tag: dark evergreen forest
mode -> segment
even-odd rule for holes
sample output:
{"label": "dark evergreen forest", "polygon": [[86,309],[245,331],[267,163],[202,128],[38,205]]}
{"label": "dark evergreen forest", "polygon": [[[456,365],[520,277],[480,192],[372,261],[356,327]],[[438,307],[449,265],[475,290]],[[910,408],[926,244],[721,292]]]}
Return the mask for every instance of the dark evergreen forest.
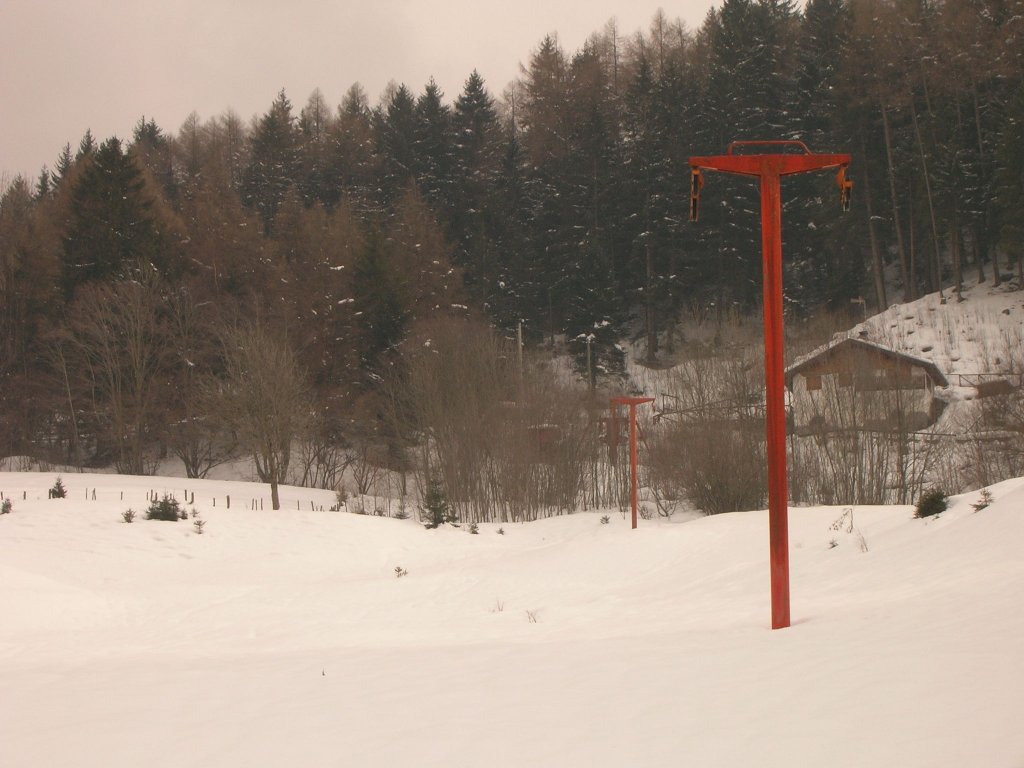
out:
{"label": "dark evergreen forest", "polygon": [[391,86],[375,105],[356,83],[336,107],[316,90],[300,108],[283,91],[250,123],[229,112],[204,121],[193,113],[176,131],[142,117],[130,138],[83,136],[34,180],[15,178],[0,202],[0,455],[47,454],[63,460],[115,462],[122,471],[143,472],[146,445],[176,452],[199,471],[215,452],[209,403],[228,372],[230,329],[257,327],[291,350],[325,446],[356,428],[378,429],[386,374],[423,325],[442,315],[487,324],[510,336],[521,325],[528,345],[556,344],[580,356],[587,338],[598,370],[611,375],[622,367],[621,339],[633,339],[651,365],[673,355],[679,316],[759,311],[760,255],[757,187],[740,179],[716,174],[704,190],[700,223],[688,223],[689,155],[720,153],[736,139],[801,139],[815,151],[852,153],[853,209],[843,214],[831,173],[803,176],[783,184],[786,311],[795,318],[849,306],[855,298],[877,308],[943,289],[953,301],[965,270],[985,281],[1022,281],[1024,200],[1024,0],[809,0],[801,11],[789,0],[726,0],[693,31],[659,13],[645,33],[624,34],[612,22],[572,53],[547,36],[528,54],[519,79],[498,95],[473,71],[459,94],[443,94],[436,84]]}

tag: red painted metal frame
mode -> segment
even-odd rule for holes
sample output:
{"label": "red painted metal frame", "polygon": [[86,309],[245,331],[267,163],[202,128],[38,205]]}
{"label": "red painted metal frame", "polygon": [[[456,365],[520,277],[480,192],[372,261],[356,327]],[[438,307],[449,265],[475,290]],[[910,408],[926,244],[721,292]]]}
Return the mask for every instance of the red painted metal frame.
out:
{"label": "red painted metal frame", "polygon": [[[784,381],[781,219],[781,176],[839,167],[837,178],[844,208],[852,185],[844,176],[851,159],[849,154],[814,154],[802,142],[784,141],[748,141],[730,143],[725,155],[690,158],[693,180],[691,200],[691,218],[696,219],[697,199],[703,182],[701,171],[709,170],[755,177],[760,179],[763,270],[763,303],[765,335],[766,425],[769,495],[769,520],[772,629],[790,627],[790,610],[786,446],[786,429]],[[742,147],[779,149],[796,148],[800,153],[735,154],[735,150]]]}
{"label": "red painted metal frame", "polygon": [[612,424],[616,424],[615,411],[616,407],[622,405],[628,405],[630,416],[630,431],[629,435],[630,445],[631,497],[631,508],[632,512],[631,523],[632,530],[637,528],[638,488],[638,457],[636,411],[637,406],[646,403],[654,402],[654,398],[646,397],[631,397],[621,396],[610,399],[612,414]]}

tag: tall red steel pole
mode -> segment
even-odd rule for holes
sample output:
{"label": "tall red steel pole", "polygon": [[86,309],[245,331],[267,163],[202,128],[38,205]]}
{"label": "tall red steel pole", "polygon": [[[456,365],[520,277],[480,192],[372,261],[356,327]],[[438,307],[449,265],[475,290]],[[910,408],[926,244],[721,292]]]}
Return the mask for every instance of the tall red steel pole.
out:
{"label": "tall red steel pole", "polygon": [[612,426],[615,424],[615,408],[620,405],[629,405],[630,429],[629,435],[630,445],[631,499],[631,529],[637,529],[638,487],[638,456],[636,410],[637,405],[654,402],[654,398],[646,397],[629,397],[623,396],[611,398],[611,403],[613,414]]}
{"label": "tall red steel pole", "polygon": [[[784,380],[782,262],[781,227],[781,176],[838,167],[837,181],[844,210],[848,208],[849,194],[853,184],[844,176],[851,159],[849,154],[814,154],[800,141],[748,141],[730,143],[725,155],[690,158],[692,178],[690,219],[696,222],[700,190],[703,185],[702,171],[708,170],[757,177],[760,182],[761,203],[766,406],[772,630],[790,626],[790,609],[785,406]],[[757,154],[736,154],[734,150],[745,147],[769,148],[777,151]],[[786,154],[783,149],[798,150]]]}

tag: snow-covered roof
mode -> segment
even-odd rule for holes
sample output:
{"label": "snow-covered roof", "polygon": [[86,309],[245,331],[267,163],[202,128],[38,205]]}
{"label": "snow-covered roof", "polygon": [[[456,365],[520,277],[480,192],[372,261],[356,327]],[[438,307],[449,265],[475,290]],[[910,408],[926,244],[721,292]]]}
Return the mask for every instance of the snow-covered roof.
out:
{"label": "snow-covered roof", "polygon": [[887,346],[861,338],[845,336],[835,339],[798,359],[784,370],[787,387],[792,388],[793,377],[807,368],[831,357],[841,350],[853,348],[869,351],[887,358],[897,360],[921,368],[937,386],[948,386],[948,380],[935,363],[929,360],[904,353]]}

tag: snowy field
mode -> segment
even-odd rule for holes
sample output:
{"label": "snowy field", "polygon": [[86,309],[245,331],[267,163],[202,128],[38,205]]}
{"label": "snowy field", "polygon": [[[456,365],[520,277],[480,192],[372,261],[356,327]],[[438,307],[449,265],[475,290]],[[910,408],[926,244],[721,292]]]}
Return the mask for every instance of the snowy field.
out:
{"label": "snowy field", "polygon": [[[0,764],[6,768],[53,766],[777,766],[1024,767],[1024,479],[993,486],[994,504],[976,513],[977,492],[956,498],[938,519],[915,520],[909,507],[860,507],[834,531],[843,508],[791,509],[793,627],[770,631],[767,513],[752,512],[697,519],[642,521],[637,532],[616,512],[586,513],[526,524],[483,525],[478,536],[453,527],[428,532],[415,522],[313,510],[334,503],[329,492],[282,488],[283,511],[251,509],[266,487],[242,483],[64,474],[68,499],[48,500],[53,474],[0,472],[0,488],[15,508],[0,520]],[[148,489],[192,494],[206,529],[198,536],[192,522],[121,521],[124,509],[144,510]]]}

